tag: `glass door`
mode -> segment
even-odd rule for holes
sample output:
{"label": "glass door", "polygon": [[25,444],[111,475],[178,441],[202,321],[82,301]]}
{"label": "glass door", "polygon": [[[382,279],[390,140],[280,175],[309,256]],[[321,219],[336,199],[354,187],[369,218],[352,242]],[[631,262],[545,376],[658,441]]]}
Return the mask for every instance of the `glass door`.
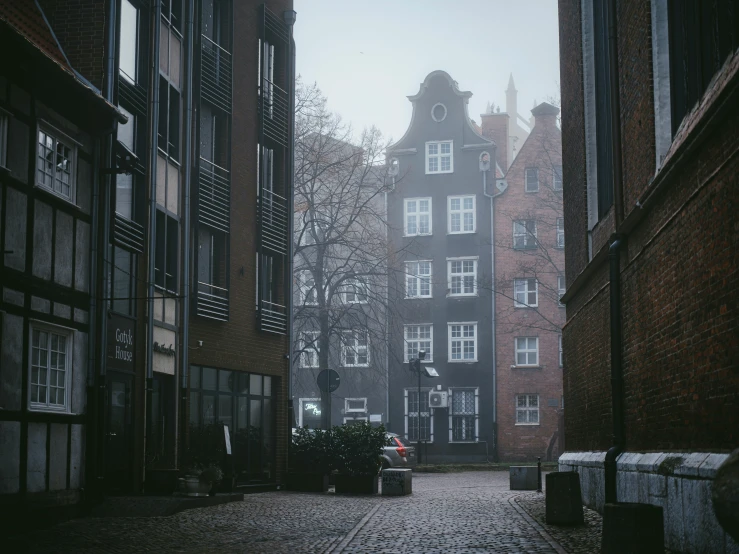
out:
{"label": "glass door", "polygon": [[133,376],[116,372],[108,372],[107,409],[105,430],[106,460],[106,486],[109,493],[123,493],[128,492],[132,489],[131,458],[133,449],[132,438],[132,400]]}

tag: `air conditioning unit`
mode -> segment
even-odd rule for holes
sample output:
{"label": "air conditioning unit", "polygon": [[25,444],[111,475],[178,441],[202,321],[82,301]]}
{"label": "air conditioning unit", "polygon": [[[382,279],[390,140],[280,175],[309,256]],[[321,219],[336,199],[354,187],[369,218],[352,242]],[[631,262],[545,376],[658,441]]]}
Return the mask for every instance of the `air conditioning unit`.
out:
{"label": "air conditioning unit", "polygon": [[432,408],[446,408],[448,405],[448,392],[444,391],[429,391],[429,406]]}

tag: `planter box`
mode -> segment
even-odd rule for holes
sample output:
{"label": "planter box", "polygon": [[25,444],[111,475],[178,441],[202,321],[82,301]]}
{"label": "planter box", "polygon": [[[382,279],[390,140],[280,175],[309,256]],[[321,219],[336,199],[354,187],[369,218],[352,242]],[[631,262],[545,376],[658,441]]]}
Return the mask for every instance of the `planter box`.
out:
{"label": "planter box", "polygon": [[337,474],[335,477],[335,492],[342,494],[378,494],[378,475],[365,475],[357,476]]}
{"label": "planter box", "polygon": [[189,476],[179,479],[181,493],[187,496],[196,497],[202,497],[209,496],[212,487],[212,483],[206,482],[201,482],[198,477]]}
{"label": "planter box", "polygon": [[329,485],[329,479],[328,475],[317,473],[287,473],[286,486],[287,490],[305,492],[327,492]]}

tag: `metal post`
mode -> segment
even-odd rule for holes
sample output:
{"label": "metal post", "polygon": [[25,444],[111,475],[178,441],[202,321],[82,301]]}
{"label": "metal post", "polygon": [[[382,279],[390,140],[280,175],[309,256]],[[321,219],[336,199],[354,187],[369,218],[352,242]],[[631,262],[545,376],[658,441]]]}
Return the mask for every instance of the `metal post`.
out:
{"label": "metal post", "polygon": [[421,462],[421,396],[421,361],[419,357],[415,361],[415,368],[418,374],[418,443],[417,447],[418,453],[417,452],[418,459],[417,463],[420,464]]}
{"label": "metal post", "polygon": [[541,459],[539,456],[537,459],[537,492],[541,493],[542,491],[542,482],[541,463]]}

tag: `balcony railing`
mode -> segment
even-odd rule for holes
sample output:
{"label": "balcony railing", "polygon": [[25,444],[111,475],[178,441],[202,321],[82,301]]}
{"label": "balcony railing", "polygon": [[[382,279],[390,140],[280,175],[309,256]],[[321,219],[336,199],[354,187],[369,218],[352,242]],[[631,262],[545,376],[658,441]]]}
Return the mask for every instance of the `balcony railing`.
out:
{"label": "balcony railing", "polygon": [[199,316],[222,321],[228,321],[229,307],[228,290],[208,283],[198,282],[196,314]]}
{"label": "balcony railing", "polygon": [[201,97],[226,113],[231,113],[232,97],[232,56],[229,52],[204,35],[201,35],[202,42],[201,57]]}
{"label": "balcony railing", "polygon": [[229,171],[201,157],[199,161],[199,188],[198,192],[199,222],[226,233],[230,231],[230,175]]}
{"label": "balcony railing", "polygon": [[261,231],[261,242],[263,247],[272,252],[283,255],[287,255],[288,225],[287,202],[285,198],[273,192],[263,189],[258,199],[258,219]]}
{"label": "balcony railing", "polygon": [[287,308],[282,305],[262,300],[260,303],[260,308],[258,312],[258,321],[260,330],[266,332],[283,335],[287,334]]}
{"label": "balcony railing", "polygon": [[121,70],[119,73],[119,97],[122,103],[127,104],[126,108],[139,115],[146,116],[147,112],[147,91],[140,85],[135,83],[133,79],[127,75]]}
{"label": "balcony railing", "polygon": [[129,251],[141,254],[144,252],[145,236],[144,229],[142,225],[121,215],[116,212],[114,216],[113,227],[113,244]]}
{"label": "balcony railing", "polygon": [[290,108],[288,95],[286,91],[267,79],[262,79],[261,85],[258,91],[258,110],[264,136],[269,139],[284,147],[288,147],[288,132],[289,114]]}

